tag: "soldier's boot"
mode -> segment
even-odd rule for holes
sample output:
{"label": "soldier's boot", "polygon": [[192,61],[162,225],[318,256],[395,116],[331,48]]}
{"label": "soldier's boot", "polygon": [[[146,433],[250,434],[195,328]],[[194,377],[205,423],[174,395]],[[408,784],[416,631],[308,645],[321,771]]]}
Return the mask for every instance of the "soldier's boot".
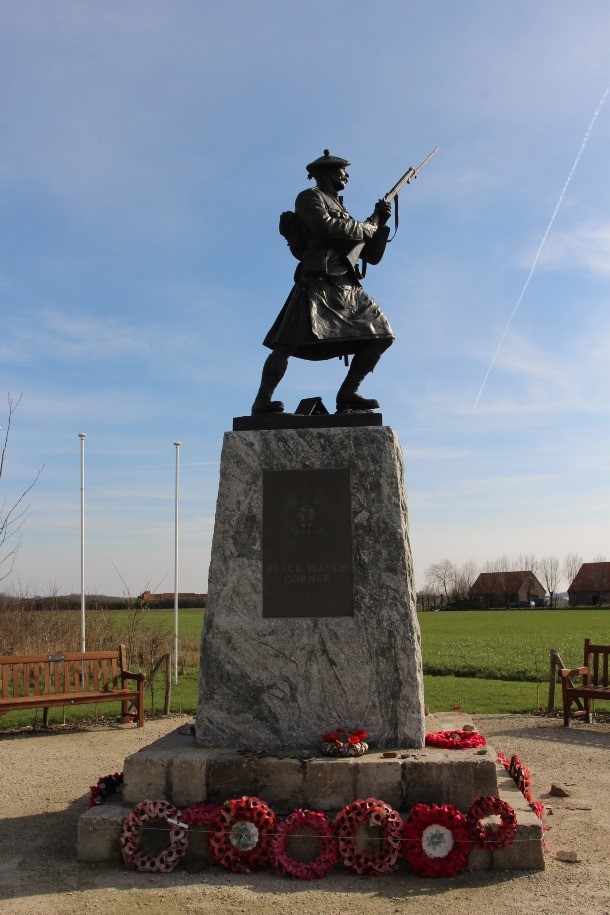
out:
{"label": "soldier's boot", "polygon": [[290,350],[279,346],[273,350],[264,363],[260,386],[251,410],[252,415],[263,413],[279,413],[284,411],[284,403],[278,400],[274,402],[271,398],[274,392],[286,372]]}
{"label": "soldier's boot", "polygon": [[352,362],[346,377],[337,394],[336,403],[337,413],[352,411],[367,411],[379,408],[379,400],[364,398],[358,392],[358,388],[364,379],[376,366],[383,352],[392,341],[384,341],[368,343],[353,356]]}

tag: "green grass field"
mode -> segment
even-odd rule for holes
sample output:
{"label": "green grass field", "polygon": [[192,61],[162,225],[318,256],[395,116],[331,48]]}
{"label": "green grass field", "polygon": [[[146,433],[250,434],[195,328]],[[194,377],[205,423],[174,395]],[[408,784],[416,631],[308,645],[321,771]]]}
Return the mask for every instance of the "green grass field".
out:
{"label": "green grass field", "polygon": [[582,664],[583,643],[586,636],[603,645],[610,642],[610,609],[586,609],[564,610],[537,609],[506,611],[462,611],[419,614],[424,670],[426,674],[535,682],[548,677],[550,647],[558,650],[565,664],[575,666]]}
{"label": "green grass field", "polygon": [[[421,630],[426,704],[432,712],[452,709],[458,706],[464,711],[474,713],[525,713],[547,705],[550,649],[556,648],[568,666],[581,665],[584,637],[607,645],[610,640],[610,609],[541,610],[506,611],[462,611],[418,614]],[[197,706],[197,666],[193,664],[172,688],[172,710],[194,714]],[[204,610],[182,610],[180,614],[180,638],[193,649],[199,644]],[[92,717],[96,710],[100,720],[118,715],[119,708],[109,703],[93,707],[82,706],[65,710],[66,722]],[[173,630],[173,611],[148,611],[143,617],[144,625],[156,625],[161,621],[170,634]],[[0,718],[0,728],[9,728],[34,723],[34,713],[15,712]],[[160,711],[163,704],[163,684],[161,676],[155,688],[154,697],[147,693],[146,714]],[[64,721],[62,709],[50,711],[50,722]],[[610,712],[610,703],[598,703],[597,710]],[[556,705],[561,703],[560,688],[556,687]],[[43,714],[39,709],[36,721],[40,722]]]}

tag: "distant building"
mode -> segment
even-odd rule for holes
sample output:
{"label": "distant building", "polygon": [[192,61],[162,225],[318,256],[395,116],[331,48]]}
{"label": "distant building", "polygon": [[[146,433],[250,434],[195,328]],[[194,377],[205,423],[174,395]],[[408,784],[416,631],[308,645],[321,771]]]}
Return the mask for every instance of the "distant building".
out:
{"label": "distant building", "polygon": [[570,606],[584,605],[599,606],[610,601],[610,562],[599,562],[583,563],[568,589],[568,593]]}
{"label": "distant building", "polygon": [[543,606],[546,592],[544,587],[538,580],[532,571],[518,571],[494,572],[481,573],[469,590],[470,599],[485,603],[488,608],[497,607],[530,607],[532,602],[537,606]]}

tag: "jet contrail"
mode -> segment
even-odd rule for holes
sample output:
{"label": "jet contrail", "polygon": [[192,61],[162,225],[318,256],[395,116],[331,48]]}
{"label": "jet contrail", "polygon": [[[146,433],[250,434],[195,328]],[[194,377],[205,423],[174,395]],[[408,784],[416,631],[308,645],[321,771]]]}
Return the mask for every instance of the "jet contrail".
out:
{"label": "jet contrail", "polygon": [[480,388],[473,408],[476,409],[488,379],[497,359],[510,326],[523,298],[535,269],[546,240],[552,227],[570,182],[579,162],[587,143],[593,127],[610,89],[609,86],[604,93],[588,127],[576,157],[560,195],[558,201],[535,256],[528,276],[507,322],[494,355],[488,368]]}

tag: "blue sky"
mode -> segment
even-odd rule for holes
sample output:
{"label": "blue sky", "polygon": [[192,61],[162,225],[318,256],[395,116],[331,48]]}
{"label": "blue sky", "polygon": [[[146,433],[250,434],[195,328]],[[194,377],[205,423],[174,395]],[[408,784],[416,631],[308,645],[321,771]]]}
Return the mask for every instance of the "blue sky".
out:
{"label": "blue sky", "polygon": [[[477,395],[589,126],[610,83],[610,7],[602,2],[496,2],[318,2],[151,0],[0,1],[0,197],[0,393],[24,394],[14,422],[2,486],[10,501],[43,466],[12,577],[1,586],[33,591],[80,589],[80,431],[86,438],[87,591],[119,594],[124,590],[115,565],[131,591],[173,589],[174,440],[181,440],[181,591],[206,590],[222,436],[236,416],[249,412],[266,352],[260,343],[289,291],[295,263],[277,229],[278,216],[307,184],[304,165],[327,148],[352,160],[345,204],[360,219],[409,165],[416,165],[439,143],[439,155],[401,196],[401,226],[380,267],[371,268],[365,282],[395,328],[396,340],[363,390],[381,399],[384,422],[396,429],[405,451],[412,541],[418,586],[428,565],[446,556],[457,563],[523,553],[593,556],[608,552],[610,336],[610,94],[601,108],[523,297],[475,409]],[[278,393],[292,409],[302,397],[321,394],[330,407],[345,371],[337,360],[317,365],[293,360]]]}

